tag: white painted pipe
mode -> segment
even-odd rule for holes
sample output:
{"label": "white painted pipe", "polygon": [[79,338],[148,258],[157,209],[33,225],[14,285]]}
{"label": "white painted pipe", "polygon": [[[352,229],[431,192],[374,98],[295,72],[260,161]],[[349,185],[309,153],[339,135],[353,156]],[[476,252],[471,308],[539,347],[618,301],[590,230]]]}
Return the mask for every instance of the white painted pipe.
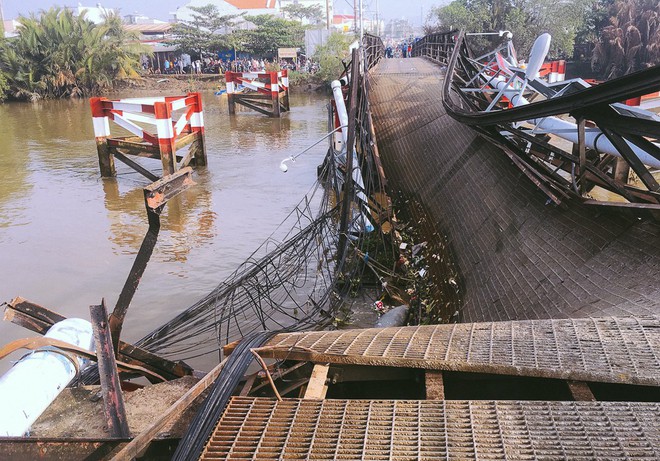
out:
{"label": "white painted pipe", "polygon": [[[6,373],[0,379],[0,437],[20,437],[27,433],[30,427],[55,399],[76,375],[76,368],[72,361],[54,348],[50,350],[41,350],[31,353],[20,360]],[[60,340],[93,352],[95,348],[91,323],[83,319],[71,318],[58,322],[50,328],[45,337]],[[83,368],[87,361],[76,356],[79,369]]]}
{"label": "white painted pipe", "polygon": [[[576,144],[578,143],[578,132],[576,124],[556,117],[549,116],[544,118],[529,120],[529,122],[535,125],[537,130],[550,133]],[[620,153],[606,136],[598,128],[590,128],[585,131],[585,146],[599,152],[621,157]],[[505,81],[498,80],[490,82],[492,86],[500,91],[504,89],[503,93],[511,102],[515,106],[521,106],[529,104],[529,101],[520,94],[520,90],[508,87]],[[648,166],[655,168],[660,168],[660,161],[637,146],[626,141],[629,146],[637,156],[641,162]]]}
{"label": "white painted pipe", "polygon": [[[342,136],[344,149],[344,153],[348,152],[347,146],[348,130],[348,115],[341,88],[342,84],[340,81],[336,80],[331,83],[337,113],[342,129]],[[358,185],[358,190],[356,194],[357,198],[361,200],[365,209],[368,209],[368,197],[362,192],[365,188],[358,161],[354,152],[353,154],[353,169],[351,173],[354,183]],[[370,221],[364,212],[362,212],[363,227],[367,232],[371,232],[374,228]]]}
{"label": "white painted pipe", "polygon": [[348,132],[348,116],[346,107],[344,102],[342,90],[341,89],[342,85],[339,80],[335,80],[331,82],[331,86],[338,116],[340,124],[343,127],[341,131],[342,135],[343,143],[345,146],[347,142]]}

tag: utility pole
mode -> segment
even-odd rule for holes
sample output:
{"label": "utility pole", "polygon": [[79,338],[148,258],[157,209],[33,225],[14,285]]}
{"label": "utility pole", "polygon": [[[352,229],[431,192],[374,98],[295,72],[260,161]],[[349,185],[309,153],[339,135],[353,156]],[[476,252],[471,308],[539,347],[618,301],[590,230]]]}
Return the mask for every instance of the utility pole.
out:
{"label": "utility pole", "polygon": [[3,4],[2,0],[0,0],[0,39],[4,39],[5,35],[4,23]]}
{"label": "utility pole", "polygon": [[364,34],[363,25],[363,0],[359,0],[359,14],[360,12],[359,19],[360,23],[359,24],[359,34],[360,40],[361,40]]}
{"label": "utility pole", "polygon": [[359,0],[355,0],[353,1],[354,5],[354,31],[357,35],[359,29],[358,28],[358,5],[357,1]]}
{"label": "utility pole", "polygon": [[329,33],[331,26],[330,7],[329,0],[326,0],[326,28]]}

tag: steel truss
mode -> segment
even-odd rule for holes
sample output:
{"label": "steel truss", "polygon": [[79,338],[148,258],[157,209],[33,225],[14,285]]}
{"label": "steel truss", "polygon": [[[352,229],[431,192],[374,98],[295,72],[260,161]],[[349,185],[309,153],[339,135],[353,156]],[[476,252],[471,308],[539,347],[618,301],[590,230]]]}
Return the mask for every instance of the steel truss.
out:
{"label": "steel truss", "polygon": [[574,199],[585,204],[646,210],[660,210],[660,187],[656,173],[660,171],[660,116],[637,107],[625,105],[621,102],[660,90],[660,65],[594,86],[580,79],[549,83],[538,77],[538,72],[530,72],[534,59],[540,68],[548,48],[531,56],[527,69],[519,67],[507,33],[500,34],[500,44],[491,48],[496,50],[480,55],[472,51],[483,44],[484,38],[461,32],[451,32],[424,37],[413,51],[413,55],[429,57],[447,66],[443,95],[443,104],[448,114],[457,120],[472,127],[495,142],[521,170],[558,206]]}

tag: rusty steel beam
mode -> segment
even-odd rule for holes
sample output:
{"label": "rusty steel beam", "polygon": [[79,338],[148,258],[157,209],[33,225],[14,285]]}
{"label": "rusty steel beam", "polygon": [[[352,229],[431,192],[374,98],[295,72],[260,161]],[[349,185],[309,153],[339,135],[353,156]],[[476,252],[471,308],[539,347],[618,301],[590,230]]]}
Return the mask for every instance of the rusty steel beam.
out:
{"label": "rusty steel beam", "polygon": [[107,312],[104,299],[101,304],[90,306],[90,314],[96,347],[97,360],[104,405],[104,411],[109,432],[112,437],[128,438],[130,434],[116,361],[111,337],[107,319]]}
{"label": "rusty steel beam", "polygon": [[195,183],[192,178],[192,168],[186,167],[172,174],[157,180],[144,188],[144,192],[145,202],[147,209],[159,214],[162,207],[171,199],[175,196],[195,185]]}
{"label": "rusty steel beam", "polygon": [[582,381],[578,381],[568,380],[567,384],[572,395],[575,401],[597,401],[591,390],[587,382]]}
{"label": "rusty steel beam", "polygon": [[160,214],[165,204],[172,198],[181,192],[191,187],[195,184],[192,179],[192,168],[187,167],[164,177],[144,188],[145,205],[147,212],[149,227],[112,313],[109,320],[113,343],[117,349],[123,323],[130,304],[155,247],[160,229]]}
{"label": "rusty steel beam", "polygon": [[4,320],[9,321],[25,328],[43,335],[56,323],[67,318],[45,308],[37,304],[31,302],[21,297],[16,297],[8,303],[4,313]]}
{"label": "rusty steel beam", "polygon": [[[193,369],[182,361],[174,362],[158,356],[146,350],[120,340],[118,359],[122,362],[144,368],[169,380],[193,374]],[[4,315],[4,319],[18,325],[40,334],[45,334],[52,325],[67,318],[59,314],[39,305],[17,296],[7,304]]]}
{"label": "rusty steel beam", "polygon": [[[160,159],[158,146],[146,144],[144,142],[141,138],[132,137],[128,138],[107,138],[107,144],[111,147],[126,149],[134,151],[136,156],[147,157],[155,159]],[[137,142],[130,140],[140,140]]]}
{"label": "rusty steel beam", "polygon": [[445,391],[444,380],[442,371],[425,370],[425,377],[426,399],[429,400],[445,400]]}
{"label": "rusty steel beam", "polygon": [[160,219],[159,215],[160,209],[156,212],[147,206],[147,211],[149,223],[149,227],[118,299],[114,309],[109,318],[109,322],[113,343],[117,349],[119,342],[123,323],[130,304],[155,247],[157,241],[160,228]]}
{"label": "rusty steel beam", "polygon": [[137,172],[141,174],[151,181],[158,181],[159,177],[128,157],[117,149],[114,149],[113,152],[114,157]]}

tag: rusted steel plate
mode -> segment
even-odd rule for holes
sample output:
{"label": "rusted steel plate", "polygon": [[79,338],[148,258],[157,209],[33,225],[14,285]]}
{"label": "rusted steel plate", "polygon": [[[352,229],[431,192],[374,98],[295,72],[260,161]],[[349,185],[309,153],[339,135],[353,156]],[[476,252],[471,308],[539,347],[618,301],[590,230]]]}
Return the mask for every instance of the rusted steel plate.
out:
{"label": "rusted steel plate", "polygon": [[145,201],[148,208],[155,210],[164,205],[169,200],[181,192],[195,185],[192,179],[192,168],[188,167],[184,167],[173,174],[164,177],[144,188]]}
{"label": "rusted steel plate", "polygon": [[477,372],[603,382],[649,385],[660,386],[660,320],[656,318],[624,318],[605,317],[597,318],[455,324],[394,328],[279,334],[260,350],[260,355],[271,358],[309,360],[318,363],[336,363],[406,367],[442,370]]}
{"label": "rusted steel plate", "polygon": [[343,459],[404,460],[462,460],[585,459],[630,460],[658,459],[660,455],[660,405],[656,403],[604,402],[429,401],[307,400],[292,399],[278,400],[235,397],[230,403],[206,446],[201,459],[304,459],[327,460]]}

